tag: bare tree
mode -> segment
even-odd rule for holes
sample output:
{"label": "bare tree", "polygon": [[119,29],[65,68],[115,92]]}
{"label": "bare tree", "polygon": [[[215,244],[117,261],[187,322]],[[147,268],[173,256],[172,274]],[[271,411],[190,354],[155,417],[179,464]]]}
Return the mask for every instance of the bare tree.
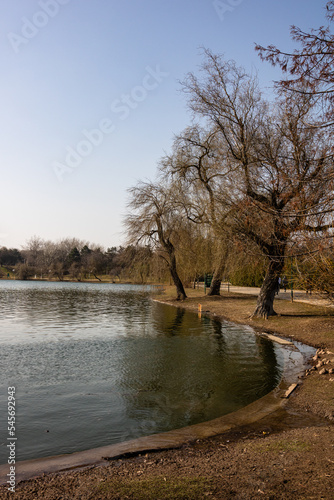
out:
{"label": "bare tree", "polygon": [[160,183],[144,182],[140,182],[134,187],[129,189],[130,197],[129,205],[130,213],[125,217],[125,222],[129,237],[129,242],[134,244],[143,243],[147,243],[160,250],[161,257],[166,261],[177,292],[177,299],[182,300],[186,298],[185,290],[177,269],[176,254],[176,248],[178,237],[178,233],[181,227],[181,219],[174,200],[176,190],[175,186],[165,186]]}
{"label": "bare tree", "polygon": [[254,315],[266,317],[276,314],[273,305],[278,279],[284,267],[287,244],[292,235],[302,231],[325,231],[332,226],[331,215],[333,208],[333,188],[331,178],[332,165],[330,153],[331,139],[319,130],[305,129],[304,123],[312,116],[314,102],[312,97],[299,94],[278,102],[273,110],[263,101],[255,79],[249,76],[233,62],[226,62],[220,57],[206,50],[206,59],[202,68],[205,74],[204,80],[200,80],[193,74],[189,74],[184,84],[184,91],[189,95],[189,105],[195,117],[207,118],[210,128],[215,127],[219,132],[227,162],[233,165],[230,178],[231,185],[230,200],[234,207],[234,230],[255,242],[267,258],[268,266]]}
{"label": "bare tree", "polygon": [[37,236],[32,236],[26,243],[22,250],[22,254],[24,257],[26,265],[36,268],[40,267],[41,261],[41,256],[43,252],[42,249],[43,249],[44,241],[43,239]]}
{"label": "bare tree", "polygon": [[332,126],[334,123],[334,74],[333,70],[334,58],[334,34],[332,33],[330,24],[334,21],[334,1],[330,1],[326,3],[327,17],[329,24],[327,27],[322,26],[309,32],[304,31],[298,27],[292,26],[290,30],[292,39],[299,44],[299,48],[291,52],[285,52],[272,45],[265,47],[256,44],[256,48],[262,60],[268,61],[274,66],[279,66],[288,77],[276,82],[277,87],[287,92],[308,94],[319,98],[319,106],[317,114],[310,123],[314,126]]}
{"label": "bare tree", "polygon": [[175,139],[172,154],[164,158],[161,163],[161,168],[165,175],[178,179],[183,184],[183,190],[189,194],[183,201],[184,211],[190,221],[210,228],[214,236],[214,247],[213,252],[215,256],[213,277],[208,295],[219,295],[222,278],[224,274],[228,252],[228,221],[230,206],[224,192],[228,189],[226,180],[231,172],[231,166],[226,162],[223,152],[223,145],[219,140],[219,131],[215,128],[208,131],[198,126],[188,127],[188,128]]}

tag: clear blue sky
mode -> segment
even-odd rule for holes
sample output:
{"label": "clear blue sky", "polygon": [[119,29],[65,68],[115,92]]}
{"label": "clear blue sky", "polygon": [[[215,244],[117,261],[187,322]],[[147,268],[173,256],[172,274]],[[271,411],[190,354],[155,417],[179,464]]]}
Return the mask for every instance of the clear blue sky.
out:
{"label": "clear blue sky", "polygon": [[191,122],[179,82],[189,70],[196,72],[202,60],[200,46],[208,47],[215,53],[224,53],[226,58],[234,59],[248,70],[257,70],[261,85],[269,88],[271,80],[278,77],[278,71],[261,62],[254,50],[254,42],[264,45],[272,43],[287,50],[294,47],[289,35],[289,26],[295,24],[306,30],[325,23],[325,0],[223,0],[219,1],[209,0],[1,0],[0,9],[1,57],[0,102],[1,115],[0,126],[1,185],[0,198],[0,245],[20,248],[34,235],[55,241],[63,237],[75,237],[108,247],[120,245],[124,240],[122,217],[126,211],[127,189],[141,179],[154,178],[159,157],[170,150],[174,134],[178,133]]}

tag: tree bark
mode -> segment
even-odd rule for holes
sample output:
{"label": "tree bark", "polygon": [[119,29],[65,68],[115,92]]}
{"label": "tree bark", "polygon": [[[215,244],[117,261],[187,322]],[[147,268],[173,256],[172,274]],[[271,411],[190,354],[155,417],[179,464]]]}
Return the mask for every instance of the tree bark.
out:
{"label": "tree bark", "polygon": [[226,249],[221,255],[217,267],[215,268],[210,288],[208,294],[208,296],[219,296],[220,294],[221,283],[224,273],[226,265],[227,251]]}
{"label": "tree bark", "polygon": [[175,257],[174,252],[173,252],[169,254],[170,260],[169,267],[172,279],[176,288],[177,296],[177,300],[183,300],[187,298],[182,282],[177,272],[176,265],[176,261]]}
{"label": "tree bark", "polygon": [[158,234],[159,240],[161,244],[167,253],[170,260],[164,259],[167,261],[173,282],[176,287],[177,295],[177,300],[183,300],[187,297],[181,280],[177,272],[176,264],[175,249],[173,244],[169,238],[165,238],[162,224],[160,218],[156,214],[155,218],[158,230]]}
{"label": "tree bark", "polygon": [[281,274],[283,270],[284,265],[284,261],[283,256],[281,257],[270,258],[268,269],[257,300],[257,305],[252,317],[261,317],[266,319],[270,316],[278,315],[277,314],[274,309],[274,302],[275,294],[278,289],[278,279]]}
{"label": "tree bark", "polygon": [[217,274],[216,270],[215,270],[210,287],[208,294],[208,296],[219,296],[220,294],[221,283],[222,279],[220,274]]}

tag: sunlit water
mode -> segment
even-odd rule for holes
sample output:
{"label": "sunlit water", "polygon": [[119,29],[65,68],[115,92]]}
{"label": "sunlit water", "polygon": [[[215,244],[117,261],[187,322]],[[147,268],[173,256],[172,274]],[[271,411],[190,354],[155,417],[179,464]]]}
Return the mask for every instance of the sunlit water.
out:
{"label": "sunlit water", "polygon": [[256,335],[248,328],[205,318],[199,319],[196,315],[177,308],[152,302],[150,288],[128,285],[0,281],[0,371],[1,375],[0,400],[0,463],[7,463],[7,386],[16,386],[17,412],[16,416],[17,460],[21,460],[77,451],[119,442],[208,420],[236,410],[266,394],[277,385],[281,377],[286,355],[283,349]]}

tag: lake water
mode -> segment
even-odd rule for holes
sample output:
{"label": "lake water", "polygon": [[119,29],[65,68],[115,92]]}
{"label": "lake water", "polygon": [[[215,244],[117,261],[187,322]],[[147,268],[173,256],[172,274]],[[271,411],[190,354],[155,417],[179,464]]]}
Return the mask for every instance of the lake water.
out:
{"label": "lake water", "polygon": [[265,395],[280,382],[286,356],[284,349],[257,335],[249,328],[206,318],[199,319],[196,314],[152,301],[150,287],[106,284],[0,281],[0,463],[7,463],[7,387],[13,385],[16,389],[17,413],[16,418],[17,460],[21,460],[77,451],[119,442],[208,420],[236,410]]}

